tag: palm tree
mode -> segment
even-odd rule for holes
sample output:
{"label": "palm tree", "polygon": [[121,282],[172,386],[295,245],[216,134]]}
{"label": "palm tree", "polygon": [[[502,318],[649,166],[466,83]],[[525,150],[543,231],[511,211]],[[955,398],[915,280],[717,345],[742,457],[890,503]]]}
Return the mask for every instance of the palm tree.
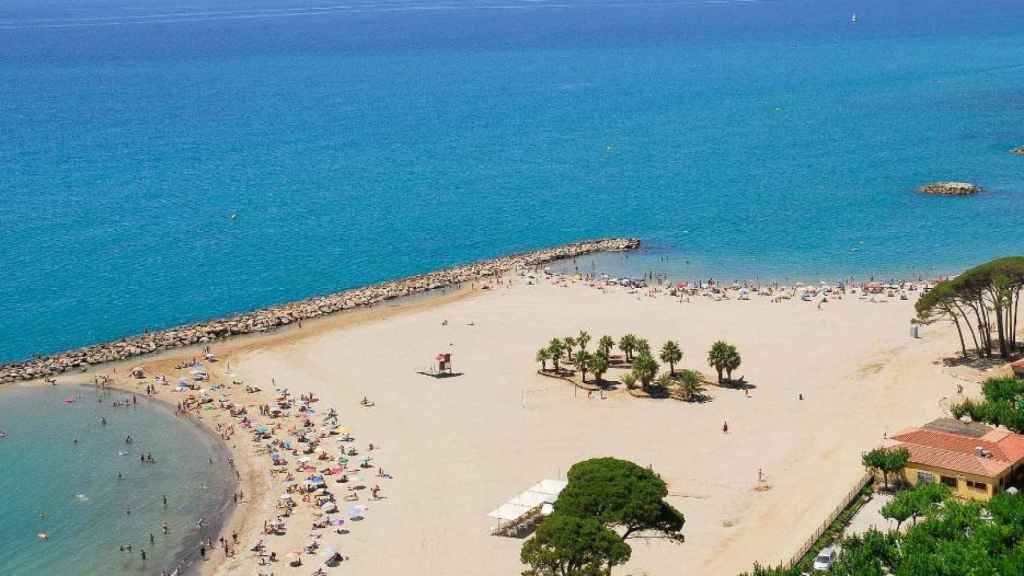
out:
{"label": "palm tree", "polygon": [[559,372],[559,361],[564,349],[564,344],[559,338],[553,338],[548,345],[548,350],[550,357],[553,362],[555,372]]}
{"label": "palm tree", "polygon": [[639,354],[633,363],[632,372],[636,379],[640,381],[645,391],[657,375],[659,367],[658,363],[648,354]]}
{"label": "palm tree", "polygon": [[628,389],[633,389],[636,384],[636,377],[631,373],[627,373],[622,376],[621,381]]}
{"label": "palm tree", "polygon": [[574,359],[577,367],[581,374],[581,383],[585,383],[586,379],[585,378],[589,365],[590,354],[585,350],[581,348],[576,353]]}
{"label": "palm tree", "polygon": [[587,346],[591,339],[591,337],[589,333],[585,331],[581,330],[577,336],[576,339],[577,344],[579,345],[581,349],[585,350]]}
{"label": "palm tree", "polygon": [[712,346],[708,354],[708,363],[716,370],[718,378],[718,382],[722,383],[723,372],[729,363],[730,353],[730,345],[723,341],[716,341]]}
{"label": "palm tree", "polygon": [[603,335],[599,340],[597,346],[599,350],[603,352],[606,357],[610,356],[610,352],[615,345],[614,339],[607,335]]}
{"label": "palm tree", "polygon": [[598,382],[603,382],[603,374],[607,372],[609,366],[609,362],[607,354],[599,350],[597,353],[591,354],[588,363],[590,371],[594,374],[595,378]]}
{"label": "palm tree", "polygon": [[686,401],[691,401],[703,391],[703,388],[699,374],[692,370],[682,370],[679,375],[678,383],[682,394]]}
{"label": "palm tree", "polygon": [[741,364],[741,358],[735,346],[730,344],[726,359],[725,368],[727,375],[727,377],[731,382],[732,378],[732,374],[734,370],[738,369]]}
{"label": "palm tree", "polygon": [[626,334],[620,338],[618,345],[620,349],[625,355],[627,363],[628,362],[632,361],[632,354],[636,347],[637,336],[630,334]]}
{"label": "palm tree", "polygon": [[564,342],[566,358],[571,361],[573,354],[573,349],[577,343],[575,338],[571,336],[567,336],[561,340]]}
{"label": "palm tree", "polygon": [[537,351],[536,355],[536,359],[542,366],[542,371],[546,371],[546,362],[552,357],[548,348],[542,348]]}
{"label": "palm tree", "polygon": [[643,338],[640,338],[635,341],[635,345],[636,351],[638,355],[646,355],[651,356],[651,348],[649,343],[647,339]]}
{"label": "palm tree", "polygon": [[669,340],[662,346],[660,353],[660,359],[670,365],[670,375],[673,376],[675,375],[674,365],[682,359],[683,354],[676,342]]}
{"label": "palm tree", "polygon": [[662,389],[667,390],[673,383],[671,375],[667,373],[661,373],[655,380],[655,384]]}

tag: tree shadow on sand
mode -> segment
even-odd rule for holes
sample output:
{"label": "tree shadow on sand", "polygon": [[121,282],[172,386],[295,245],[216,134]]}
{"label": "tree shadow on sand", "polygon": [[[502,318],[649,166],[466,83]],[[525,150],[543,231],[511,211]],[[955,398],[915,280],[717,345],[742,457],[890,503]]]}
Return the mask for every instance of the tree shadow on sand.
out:
{"label": "tree shadow on sand", "polygon": [[965,357],[960,355],[949,357],[945,357],[941,359],[941,364],[946,367],[956,367],[963,366],[982,371],[986,371],[995,368],[1001,367],[1011,361],[998,356],[990,357],[983,357],[971,356]]}
{"label": "tree shadow on sand", "polygon": [[758,387],[746,380],[744,376],[737,379],[730,379],[724,378],[719,382],[712,382],[711,384],[720,388],[740,390],[752,390]]}
{"label": "tree shadow on sand", "polygon": [[591,380],[586,383],[593,385],[597,387],[603,391],[611,391],[618,390],[622,383],[616,380],[611,380],[601,379],[599,380]]}

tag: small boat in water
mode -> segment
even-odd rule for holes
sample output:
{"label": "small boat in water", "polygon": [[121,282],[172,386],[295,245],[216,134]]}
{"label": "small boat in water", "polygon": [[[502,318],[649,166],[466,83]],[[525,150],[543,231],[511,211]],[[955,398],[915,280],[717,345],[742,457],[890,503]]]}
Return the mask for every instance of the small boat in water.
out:
{"label": "small boat in water", "polygon": [[0,430],[0,439],[3,439],[7,438],[8,435],[6,431],[2,430]]}
{"label": "small boat in water", "polygon": [[858,22],[858,18],[856,14],[857,13],[853,13],[851,17],[851,23],[856,23]]}
{"label": "small boat in water", "polygon": [[68,397],[64,399],[64,403],[69,404],[74,403],[75,400],[74,397]]}

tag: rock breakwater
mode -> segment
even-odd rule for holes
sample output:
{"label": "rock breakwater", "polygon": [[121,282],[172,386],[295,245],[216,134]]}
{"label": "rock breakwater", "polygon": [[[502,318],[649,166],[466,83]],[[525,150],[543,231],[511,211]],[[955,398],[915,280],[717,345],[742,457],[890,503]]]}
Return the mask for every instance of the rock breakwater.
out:
{"label": "rock breakwater", "polygon": [[265,332],[303,320],[315,318],[346,310],[370,306],[389,300],[423,293],[436,289],[489,279],[511,271],[534,267],[555,261],[598,252],[625,251],[639,248],[640,240],[628,238],[608,238],[571,243],[552,248],[501,257],[364,287],[311,298],[228,317],[148,333],[24,361],[0,365],[0,384],[44,378],[101,364],[192,345],[218,341],[232,336]]}

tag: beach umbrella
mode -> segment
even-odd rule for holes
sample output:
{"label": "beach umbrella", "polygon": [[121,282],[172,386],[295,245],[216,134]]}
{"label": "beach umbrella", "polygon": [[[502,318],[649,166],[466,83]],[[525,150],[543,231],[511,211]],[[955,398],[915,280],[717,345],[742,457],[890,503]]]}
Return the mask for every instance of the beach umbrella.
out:
{"label": "beach umbrella", "polygon": [[358,504],[350,504],[346,510],[346,514],[352,519],[361,517],[365,511],[365,506]]}
{"label": "beach umbrella", "polygon": [[300,457],[297,461],[300,463],[306,463],[310,462],[311,459],[307,456],[302,456],[304,457]]}
{"label": "beach umbrella", "polygon": [[321,505],[320,508],[323,511],[328,513],[337,511],[337,507],[336,503],[332,501],[328,501]]}
{"label": "beach umbrella", "polygon": [[337,550],[332,546],[328,545],[322,549],[322,555],[325,557],[330,558],[337,554]]}
{"label": "beach umbrella", "polygon": [[288,501],[292,499],[292,498],[291,494],[289,494],[285,493],[287,494],[282,494],[280,497],[281,500]]}

